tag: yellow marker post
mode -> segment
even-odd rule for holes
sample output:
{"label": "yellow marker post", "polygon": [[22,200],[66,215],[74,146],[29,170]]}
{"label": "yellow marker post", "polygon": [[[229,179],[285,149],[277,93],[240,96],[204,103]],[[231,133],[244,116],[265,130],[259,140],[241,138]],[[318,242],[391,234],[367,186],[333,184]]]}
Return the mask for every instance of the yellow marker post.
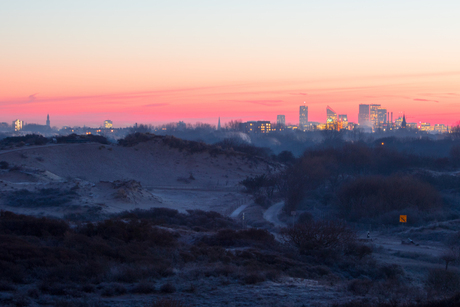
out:
{"label": "yellow marker post", "polygon": [[399,219],[400,223],[407,223],[407,215],[400,215],[400,221]]}

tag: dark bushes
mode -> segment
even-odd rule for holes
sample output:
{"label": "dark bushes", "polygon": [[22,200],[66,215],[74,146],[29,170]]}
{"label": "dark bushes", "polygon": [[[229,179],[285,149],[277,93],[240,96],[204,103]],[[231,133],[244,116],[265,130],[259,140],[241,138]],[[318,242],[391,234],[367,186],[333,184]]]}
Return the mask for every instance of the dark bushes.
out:
{"label": "dark bushes", "polygon": [[203,238],[203,242],[204,242],[210,245],[227,246],[243,246],[252,245],[255,243],[259,242],[265,245],[272,244],[274,243],[274,236],[266,230],[251,228],[246,230],[242,230],[234,231],[236,230],[227,229],[219,230],[217,234]]}
{"label": "dark bushes", "polygon": [[37,218],[29,216],[16,214],[6,211],[0,211],[0,234],[13,234],[21,236],[33,236],[37,237],[52,236],[62,236],[70,228],[66,222],[60,220],[47,218]]}
{"label": "dark bushes", "polygon": [[368,279],[353,279],[348,285],[348,291],[352,292],[355,295],[364,295],[368,293],[372,287],[372,281]]}
{"label": "dark bushes", "polygon": [[95,135],[91,134],[85,135],[69,134],[71,135],[63,136],[57,136],[56,139],[57,143],[87,143],[91,142],[103,144],[109,144],[109,143],[106,137],[99,135]]}
{"label": "dark bushes", "polygon": [[70,190],[63,190],[51,188],[47,188],[45,189],[41,189],[37,191],[32,192],[25,189],[8,193],[6,199],[8,205],[15,207],[53,207],[62,205],[68,203],[74,199],[77,195],[76,191]]}
{"label": "dark bushes", "polygon": [[152,224],[159,225],[179,226],[196,227],[199,225],[200,229],[207,230],[227,228],[234,229],[239,228],[235,221],[216,212],[211,211],[193,210],[187,210],[188,214],[180,213],[176,210],[167,208],[154,208],[147,210],[141,210],[137,209],[135,210],[122,212],[116,216],[125,220],[126,218],[143,219],[149,220]]}
{"label": "dark bushes", "polygon": [[176,292],[176,288],[173,284],[169,283],[167,283],[163,284],[160,288],[160,292],[163,293],[167,293],[167,294]]}
{"label": "dark bushes", "polygon": [[0,142],[0,146],[9,146],[22,144],[43,145],[44,145],[48,143],[48,139],[41,135],[35,134],[27,134],[29,135],[21,136],[7,137],[1,140]]}
{"label": "dark bushes", "polygon": [[436,291],[444,293],[445,292],[450,292],[457,291],[460,287],[460,277],[458,273],[441,269],[433,269],[429,271],[426,283],[428,288],[430,288]]}
{"label": "dark bushes", "polygon": [[155,137],[155,135],[150,133],[146,133],[136,132],[137,133],[130,134],[121,139],[118,140],[118,144],[125,147],[131,147],[143,142],[147,142]]}
{"label": "dark bushes", "polygon": [[389,177],[377,176],[368,176],[366,177],[361,177],[346,184],[344,184],[337,194],[339,201],[339,208],[345,218],[354,221],[358,221],[362,219],[373,218],[392,211],[399,211],[410,208],[425,211],[436,209],[442,206],[441,198],[437,190],[428,184],[409,176],[393,176]]}
{"label": "dark bushes", "polygon": [[302,254],[324,254],[325,251],[336,252],[344,251],[349,244],[356,244],[356,233],[342,221],[312,221],[305,224],[297,224],[292,227],[282,229],[282,235],[285,241],[290,243],[297,247]]}
{"label": "dark bushes", "polygon": [[182,302],[174,299],[161,299],[161,300],[152,303],[152,304],[146,306],[149,307],[187,307]]}

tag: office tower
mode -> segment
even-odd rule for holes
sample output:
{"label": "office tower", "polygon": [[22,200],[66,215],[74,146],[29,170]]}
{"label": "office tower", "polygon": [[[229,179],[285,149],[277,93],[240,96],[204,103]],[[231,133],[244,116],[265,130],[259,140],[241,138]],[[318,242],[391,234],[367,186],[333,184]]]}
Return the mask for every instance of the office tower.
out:
{"label": "office tower", "polygon": [[360,104],[359,107],[358,121],[359,125],[364,126],[368,126],[370,123],[370,109],[369,104]]}
{"label": "office tower", "polygon": [[16,120],[12,122],[12,126],[15,132],[16,131],[22,130],[23,126],[24,126],[24,122],[18,119],[16,119]]}
{"label": "office tower", "polygon": [[391,123],[393,123],[393,112],[391,112]]}
{"label": "office tower", "polygon": [[373,127],[377,127],[378,126],[379,118],[378,120],[379,112],[378,110],[382,107],[381,106],[380,104],[371,104],[370,107],[370,122]]}
{"label": "office tower", "polygon": [[113,124],[111,120],[105,120],[104,123],[104,128],[108,129],[113,127]]}
{"label": "office tower", "polygon": [[46,126],[49,127],[50,127],[50,123],[49,114],[47,114]]}
{"label": "office tower", "polygon": [[299,113],[299,128],[302,129],[305,127],[303,126],[307,126],[308,122],[308,106],[300,106]]}
{"label": "office tower", "polygon": [[337,114],[333,109],[328,106],[327,105],[326,112],[327,117],[326,124],[326,128],[329,130],[339,130],[338,123],[338,118]]}
{"label": "office tower", "polygon": [[375,127],[384,127],[382,126],[386,123],[387,111],[386,109],[382,108],[379,107],[377,110],[377,121],[375,125]]}
{"label": "office tower", "polygon": [[337,114],[333,109],[328,106],[327,106],[326,110],[327,114],[327,122],[337,122],[338,119]]}
{"label": "office tower", "polygon": [[285,115],[277,115],[277,124],[284,127],[285,125]]}
{"label": "office tower", "polygon": [[348,122],[347,115],[345,114],[340,114],[342,115],[338,115],[338,121],[344,122]]}
{"label": "office tower", "polygon": [[338,130],[344,129],[348,129],[348,119],[346,114],[340,114],[342,115],[338,115]]}
{"label": "office tower", "polygon": [[218,121],[217,130],[221,130],[221,123],[220,118],[219,116]]}

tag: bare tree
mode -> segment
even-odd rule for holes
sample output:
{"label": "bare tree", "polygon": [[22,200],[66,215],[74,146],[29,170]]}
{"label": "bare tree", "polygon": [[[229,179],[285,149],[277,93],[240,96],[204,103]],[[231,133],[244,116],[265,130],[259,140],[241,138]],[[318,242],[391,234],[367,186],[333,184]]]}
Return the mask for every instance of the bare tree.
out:
{"label": "bare tree", "polygon": [[446,265],[445,269],[448,270],[448,267],[449,263],[456,261],[458,258],[454,251],[450,250],[446,250],[440,257],[444,262],[445,260]]}

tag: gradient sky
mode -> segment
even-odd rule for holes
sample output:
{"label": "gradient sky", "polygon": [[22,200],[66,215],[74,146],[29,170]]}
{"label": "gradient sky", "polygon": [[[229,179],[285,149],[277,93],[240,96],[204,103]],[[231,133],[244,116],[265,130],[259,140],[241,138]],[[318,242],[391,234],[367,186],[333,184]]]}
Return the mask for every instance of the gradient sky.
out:
{"label": "gradient sky", "polygon": [[309,107],[309,120],[325,122],[327,104],[340,114],[348,114],[349,121],[357,121],[358,103],[380,103],[395,115],[405,112],[409,122],[454,123],[460,119],[460,1],[391,0],[257,1],[191,1],[16,0],[0,2],[0,121],[10,122],[17,118],[33,123],[45,123],[46,114],[50,113],[52,125],[99,125],[106,119],[111,119],[116,127],[142,123],[157,124],[176,121],[216,123],[219,115],[224,123],[232,119],[276,121],[276,114],[285,114],[287,122],[298,124],[298,106],[305,102]]}

